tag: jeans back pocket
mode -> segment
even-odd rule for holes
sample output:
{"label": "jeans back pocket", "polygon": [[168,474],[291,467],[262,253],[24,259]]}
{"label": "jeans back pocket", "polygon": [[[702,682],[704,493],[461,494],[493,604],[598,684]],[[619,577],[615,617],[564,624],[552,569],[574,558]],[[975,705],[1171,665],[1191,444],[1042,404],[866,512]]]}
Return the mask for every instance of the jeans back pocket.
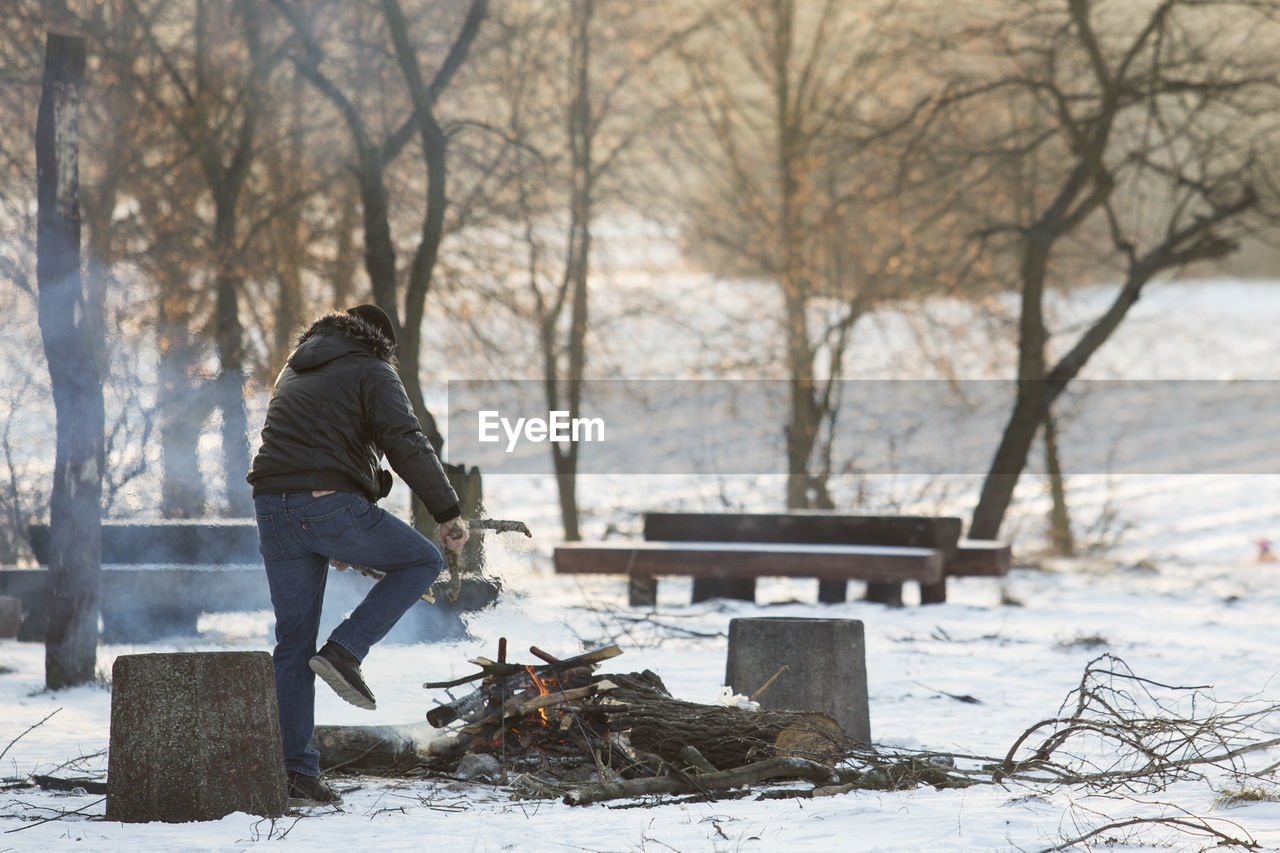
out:
{"label": "jeans back pocket", "polygon": [[265,558],[272,559],[281,557],[286,552],[279,535],[276,524],[276,517],[271,514],[257,513],[255,517],[258,531],[259,543],[259,551]]}

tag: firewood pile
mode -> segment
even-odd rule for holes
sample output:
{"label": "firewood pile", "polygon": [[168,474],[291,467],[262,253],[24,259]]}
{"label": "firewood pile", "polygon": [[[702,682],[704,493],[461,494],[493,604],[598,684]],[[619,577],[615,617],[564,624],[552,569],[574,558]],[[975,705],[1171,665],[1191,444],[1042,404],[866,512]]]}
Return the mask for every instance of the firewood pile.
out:
{"label": "firewood pile", "polygon": [[[478,671],[462,678],[424,684],[427,689],[446,691],[447,700],[427,711],[427,723],[437,731],[423,739],[416,727],[317,726],[315,740],[324,770],[406,777],[425,775],[475,779],[508,785],[516,798],[560,798],[577,806],[607,800],[676,794],[703,800],[746,796],[754,785],[772,787],[759,796],[821,796],[862,788],[896,789],[925,784],[948,788],[972,784],[972,780],[929,755],[905,754],[851,741],[837,723],[826,714],[762,709],[752,704],[701,704],[673,698],[656,672],[599,673],[601,664],[622,654],[617,646],[607,646],[562,659],[531,646],[536,663],[508,662],[505,639],[499,643],[497,659],[473,658]],[[487,765],[493,772],[463,774],[463,767]]]}
{"label": "firewood pile", "polygon": [[[488,754],[499,760],[509,776],[518,776],[540,796],[561,788],[573,802],[583,801],[581,781],[610,786],[632,782],[675,780],[675,791],[693,774],[713,782],[719,773],[725,783],[773,778],[804,778],[816,783],[836,780],[832,764],[855,748],[834,720],[823,714],[701,704],[675,699],[654,672],[598,674],[599,665],[622,654],[616,645],[561,659],[532,646],[538,664],[508,663],[503,641],[497,659],[472,659],[481,671],[467,678],[424,684],[429,689],[449,689],[479,681],[474,690],[430,710],[426,717],[433,726],[454,726],[456,734],[449,755]],[[744,776],[739,770],[755,767]]]}

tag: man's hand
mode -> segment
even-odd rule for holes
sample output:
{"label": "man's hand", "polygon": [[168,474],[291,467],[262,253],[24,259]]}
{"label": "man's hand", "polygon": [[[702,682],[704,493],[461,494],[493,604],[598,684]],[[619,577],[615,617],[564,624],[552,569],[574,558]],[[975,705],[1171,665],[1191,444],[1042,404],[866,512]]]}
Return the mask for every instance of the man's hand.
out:
{"label": "man's hand", "polygon": [[464,520],[459,517],[440,524],[439,529],[441,541],[444,547],[456,553],[461,552],[470,535],[469,528]]}

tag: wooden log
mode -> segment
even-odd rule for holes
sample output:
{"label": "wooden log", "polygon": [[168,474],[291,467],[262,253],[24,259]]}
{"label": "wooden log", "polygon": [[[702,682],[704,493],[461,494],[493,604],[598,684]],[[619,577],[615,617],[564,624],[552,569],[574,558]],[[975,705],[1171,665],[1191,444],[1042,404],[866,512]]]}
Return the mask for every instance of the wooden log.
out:
{"label": "wooden log", "polygon": [[376,773],[406,772],[420,766],[428,755],[436,751],[435,745],[442,741],[439,734],[426,723],[404,725],[356,726],[321,725],[315,727],[312,743],[320,753],[320,767],[325,770],[336,769]]}
{"label": "wooden log", "polygon": [[776,756],[795,756],[824,760],[847,754],[853,744],[835,721],[825,714],[791,711],[748,710],[743,708],[693,703],[671,697],[656,674],[647,671],[639,674],[613,674],[601,676],[617,686],[609,692],[609,704],[593,708],[609,715],[611,728],[629,730],[631,744],[638,750],[656,755],[675,766],[683,766],[686,762],[682,755],[685,747],[694,747],[711,765],[727,770]]}
{"label": "wooden log", "polygon": [[803,779],[818,785],[829,785],[838,778],[831,767],[818,762],[796,757],[775,757],[728,770],[689,776],[684,774],[597,783],[573,790],[565,796],[564,803],[571,805],[586,805],[607,800],[658,794],[683,793],[693,791],[716,791],[758,783],[772,779]]}

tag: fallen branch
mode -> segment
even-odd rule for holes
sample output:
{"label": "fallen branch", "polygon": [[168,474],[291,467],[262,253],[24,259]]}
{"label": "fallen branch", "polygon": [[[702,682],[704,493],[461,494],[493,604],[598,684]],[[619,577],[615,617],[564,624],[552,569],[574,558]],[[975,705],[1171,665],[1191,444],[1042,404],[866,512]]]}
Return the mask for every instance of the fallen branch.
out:
{"label": "fallen branch", "polygon": [[68,811],[62,811],[51,817],[39,819],[27,825],[4,831],[6,834],[10,834],[59,820],[63,818],[79,814],[92,807],[102,804],[106,798],[104,797],[77,809]]}
{"label": "fallen branch", "polygon": [[1127,818],[1096,827],[1081,835],[1064,841],[1056,845],[1042,849],[1037,853],[1061,853],[1100,835],[1134,827],[1151,826],[1167,826],[1184,833],[1200,836],[1206,836],[1216,841],[1215,846],[1234,846],[1249,850],[1261,849],[1261,845],[1247,833],[1244,839],[1232,836],[1214,826],[1211,820],[1192,815],[1188,817]]}
{"label": "fallen branch", "polygon": [[[1089,662],[1078,687],[1069,694],[1056,716],[1036,723],[1017,737],[1003,759],[991,768],[993,782],[1011,779],[1040,784],[1082,785],[1106,791],[1134,788],[1155,791],[1181,779],[1202,778],[1208,767],[1248,776],[1240,760],[1244,755],[1280,746],[1280,738],[1248,740],[1260,730],[1260,723],[1280,711],[1280,706],[1270,705],[1250,710],[1235,706],[1223,711],[1214,710],[1219,703],[1203,693],[1203,686],[1176,687],[1137,676],[1120,659],[1108,654]],[[1180,713],[1174,705],[1179,702],[1192,705],[1190,714]],[[1201,705],[1208,705],[1211,713],[1197,713]],[[1168,691],[1170,695],[1157,695],[1152,688]]]}

